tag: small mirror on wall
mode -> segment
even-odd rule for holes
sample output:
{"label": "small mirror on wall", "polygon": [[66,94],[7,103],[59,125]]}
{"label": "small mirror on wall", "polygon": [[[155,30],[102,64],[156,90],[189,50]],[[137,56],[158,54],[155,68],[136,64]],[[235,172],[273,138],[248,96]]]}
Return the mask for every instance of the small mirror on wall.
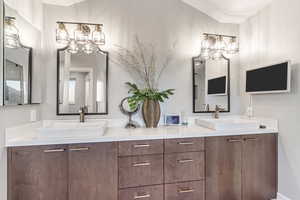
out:
{"label": "small mirror on wall", "polygon": [[69,52],[67,48],[56,51],[58,60],[57,64],[57,115],[77,115],[80,107],[87,107],[87,115],[100,115],[107,114],[108,110],[107,94],[108,74],[108,52],[101,51],[100,49],[89,54],[82,52],[73,53]]}
{"label": "small mirror on wall", "polygon": [[192,60],[193,62],[193,113],[207,113],[214,112],[217,106],[224,110],[221,112],[230,112],[230,60],[224,57],[220,59],[212,60],[213,59],[205,60],[195,56]]}

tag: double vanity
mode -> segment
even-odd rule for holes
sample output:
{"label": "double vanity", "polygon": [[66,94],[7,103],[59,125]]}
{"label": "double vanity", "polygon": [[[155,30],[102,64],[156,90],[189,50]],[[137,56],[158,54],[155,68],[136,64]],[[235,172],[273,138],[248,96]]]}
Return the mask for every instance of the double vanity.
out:
{"label": "double vanity", "polygon": [[136,199],[157,200],[268,200],[276,197],[277,187],[277,122],[272,120],[251,120],[240,118],[223,118],[221,119],[196,119],[194,124],[187,126],[160,127],[156,129],[126,129],[114,126],[116,123],[111,120],[90,120],[81,124],[73,120],[49,121],[44,121],[18,127],[7,129],[6,145],[8,149],[8,200],[33,199],[54,200],[92,200],[96,199],[111,200],[132,200]]}

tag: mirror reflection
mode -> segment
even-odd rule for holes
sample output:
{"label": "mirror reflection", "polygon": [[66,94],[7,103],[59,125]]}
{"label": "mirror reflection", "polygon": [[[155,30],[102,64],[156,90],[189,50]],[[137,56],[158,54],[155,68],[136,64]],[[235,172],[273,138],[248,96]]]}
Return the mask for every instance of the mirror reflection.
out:
{"label": "mirror reflection", "polygon": [[100,50],[94,52],[90,54],[84,53],[86,52],[71,53],[66,49],[58,50],[58,106],[57,115],[66,115],[78,114],[80,107],[86,107],[87,111],[87,114],[107,114],[107,79],[108,57],[108,53]]}
{"label": "mirror reflection", "polygon": [[226,112],[230,112],[230,61],[225,58],[213,60],[214,59],[204,60],[200,59],[198,56],[193,59],[193,109],[194,113],[214,112],[217,106]]}

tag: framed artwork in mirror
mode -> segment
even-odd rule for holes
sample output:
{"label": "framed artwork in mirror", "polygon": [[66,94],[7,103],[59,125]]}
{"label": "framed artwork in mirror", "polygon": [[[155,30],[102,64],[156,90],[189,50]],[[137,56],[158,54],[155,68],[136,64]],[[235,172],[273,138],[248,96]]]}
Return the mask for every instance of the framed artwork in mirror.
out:
{"label": "framed artwork in mirror", "polygon": [[108,114],[108,65],[109,53],[98,48],[96,52],[88,53],[81,51],[75,53],[68,50],[68,47],[57,50],[57,115],[79,115],[79,109],[83,106],[87,108],[87,115],[104,115]]}
{"label": "framed artwork in mirror", "polygon": [[199,57],[192,58],[193,84],[193,113],[210,113],[214,112],[217,106],[223,109],[221,112],[230,112],[230,60],[224,57],[220,59],[212,59],[204,60]]}

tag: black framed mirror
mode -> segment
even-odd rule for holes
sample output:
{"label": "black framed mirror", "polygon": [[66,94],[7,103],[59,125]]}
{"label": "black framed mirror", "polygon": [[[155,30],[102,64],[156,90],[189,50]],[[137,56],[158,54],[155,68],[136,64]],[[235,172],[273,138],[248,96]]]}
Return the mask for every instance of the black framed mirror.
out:
{"label": "black framed mirror", "polygon": [[193,87],[193,113],[211,113],[215,112],[216,105],[223,109],[221,112],[230,112],[230,59],[223,57],[222,58],[213,60],[213,59],[204,60],[199,57],[192,57]]}
{"label": "black framed mirror", "polygon": [[87,108],[87,115],[104,115],[108,114],[108,75],[109,53],[98,48],[97,50],[90,54],[80,51],[73,53],[68,50],[68,47],[57,50],[57,115],[79,115],[78,110],[83,106]]}

